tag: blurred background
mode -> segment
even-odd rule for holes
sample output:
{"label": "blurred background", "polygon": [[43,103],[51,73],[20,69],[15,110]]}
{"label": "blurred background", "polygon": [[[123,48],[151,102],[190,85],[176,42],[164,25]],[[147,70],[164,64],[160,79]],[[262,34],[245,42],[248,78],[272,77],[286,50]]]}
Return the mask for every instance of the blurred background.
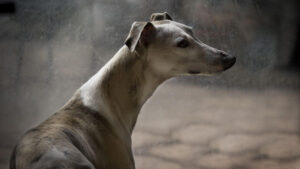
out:
{"label": "blurred background", "polygon": [[166,11],[177,21],[193,27],[195,36],[207,44],[237,56],[237,63],[233,68],[220,75],[211,77],[181,77],[170,79],[160,87],[142,109],[133,136],[133,145],[137,169],[264,169],[300,169],[300,97],[299,93],[300,81],[299,75],[300,67],[299,59],[300,39],[300,4],[298,0],[279,1],[275,0],[150,0],[23,0],[0,0],[0,169],[7,169],[11,149],[24,132],[47,118],[65,103],[79,87],[101,68],[116,52],[122,46],[133,21],[147,21],[152,13]]}

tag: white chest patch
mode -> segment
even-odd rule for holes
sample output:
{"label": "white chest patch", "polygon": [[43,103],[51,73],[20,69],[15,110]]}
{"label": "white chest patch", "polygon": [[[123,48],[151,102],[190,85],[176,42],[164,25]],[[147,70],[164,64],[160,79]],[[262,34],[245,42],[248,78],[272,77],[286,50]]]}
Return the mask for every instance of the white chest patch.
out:
{"label": "white chest patch", "polygon": [[110,61],[104,65],[104,67],[99,71],[84,84],[80,87],[80,94],[84,105],[92,109],[92,110],[99,111],[100,104],[103,111],[103,109],[105,110],[106,109],[105,104],[102,103],[103,101],[100,89],[100,86],[102,82],[102,80],[105,74],[118,60],[118,55],[122,55],[123,52],[125,47],[122,47]]}
{"label": "white chest patch", "polygon": [[102,69],[98,72],[84,84],[81,86],[79,90],[80,90],[81,99],[82,99],[84,105],[92,109],[92,110],[99,111],[100,103],[101,103],[100,92],[98,88],[101,80],[102,75],[104,70],[103,71]]}

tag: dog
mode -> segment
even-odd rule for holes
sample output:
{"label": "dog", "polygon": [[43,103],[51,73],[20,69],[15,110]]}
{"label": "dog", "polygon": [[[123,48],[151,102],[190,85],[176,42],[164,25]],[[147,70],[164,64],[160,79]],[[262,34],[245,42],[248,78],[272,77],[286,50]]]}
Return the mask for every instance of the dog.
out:
{"label": "dog", "polygon": [[149,22],[134,22],[126,39],[124,45],[103,68],[77,90],[69,101],[53,115],[36,127],[28,131],[21,139],[14,149],[10,161],[10,169],[134,169],[135,167],[131,144],[131,135],[141,108],[146,101],[160,84],[171,77],[185,75],[209,75],[219,73],[235,65],[236,58],[222,51],[209,46],[197,39],[193,34],[192,27],[173,21],[170,15],[166,13],[153,13]]}

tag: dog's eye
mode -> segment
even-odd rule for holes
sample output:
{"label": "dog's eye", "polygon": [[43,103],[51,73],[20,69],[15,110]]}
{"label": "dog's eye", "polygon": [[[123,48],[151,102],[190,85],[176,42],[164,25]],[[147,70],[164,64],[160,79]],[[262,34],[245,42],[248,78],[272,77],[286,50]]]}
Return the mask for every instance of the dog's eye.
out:
{"label": "dog's eye", "polygon": [[177,43],[177,47],[184,48],[188,47],[189,46],[189,42],[187,40],[183,39]]}

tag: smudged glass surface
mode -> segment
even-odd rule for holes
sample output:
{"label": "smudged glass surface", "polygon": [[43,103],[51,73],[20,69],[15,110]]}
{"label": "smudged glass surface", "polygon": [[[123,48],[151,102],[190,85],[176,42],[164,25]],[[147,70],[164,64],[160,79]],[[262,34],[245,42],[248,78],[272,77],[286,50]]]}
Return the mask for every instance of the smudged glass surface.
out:
{"label": "smudged glass surface", "polygon": [[147,21],[154,12],[168,12],[174,20],[192,26],[195,34],[201,41],[236,56],[238,61],[233,68],[217,76],[209,77],[180,77],[169,80],[158,89],[142,110],[133,137],[133,146],[138,169],[159,168],[212,168],[220,169],[229,168],[233,169],[242,168],[284,168],[295,169],[300,166],[299,115],[300,111],[299,100],[299,31],[299,2],[295,0],[286,1],[264,0],[163,0],[71,0],[16,0],[16,14],[0,14],[0,103],[1,107],[0,130],[0,168],[7,168],[11,148],[25,131],[41,122],[52,114],[68,100],[76,90],[105,64],[123,44],[133,21]]}

